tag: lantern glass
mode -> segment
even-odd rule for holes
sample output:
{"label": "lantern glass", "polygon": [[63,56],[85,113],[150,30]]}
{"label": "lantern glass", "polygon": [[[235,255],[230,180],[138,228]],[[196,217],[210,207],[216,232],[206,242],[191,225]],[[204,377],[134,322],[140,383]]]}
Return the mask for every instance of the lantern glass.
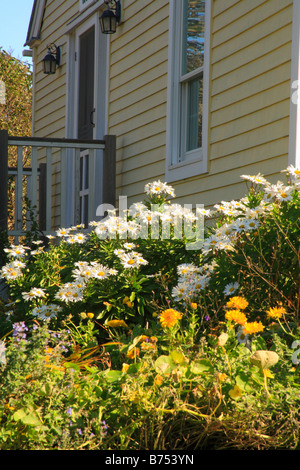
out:
{"label": "lantern glass", "polygon": [[56,67],[57,63],[56,59],[52,54],[48,53],[43,60],[44,72],[46,74],[55,74],[56,70]]}
{"label": "lantern glass", "polygon": [[116,32],[117,23],[117,19],[115,14],[110,10],[106,10],[102,15],[100,18],[101,29],[102,33],[107,34],[112,34]]}

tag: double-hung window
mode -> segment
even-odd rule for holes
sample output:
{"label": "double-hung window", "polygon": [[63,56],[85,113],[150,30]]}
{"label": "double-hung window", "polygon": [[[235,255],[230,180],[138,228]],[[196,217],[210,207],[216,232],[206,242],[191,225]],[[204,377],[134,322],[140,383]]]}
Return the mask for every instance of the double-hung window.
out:
{"label": "double-hung window", "polygon": [[207,170],[207,129],[209,70],[210,0],[172,0],[170,4],[169,78],[168,83],[169,90],[168,97],[168,123],[166,176],[169,181],[175,180],[203,173]]}

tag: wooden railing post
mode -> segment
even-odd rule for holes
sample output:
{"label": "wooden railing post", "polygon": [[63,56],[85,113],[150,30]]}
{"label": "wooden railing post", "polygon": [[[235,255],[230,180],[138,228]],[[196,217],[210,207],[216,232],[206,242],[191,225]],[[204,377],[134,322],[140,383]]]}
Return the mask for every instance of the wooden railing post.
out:
{"label": "wooden railing post", "polygon": [[39,215],[39,230],[41,231],[45,231],[46,229],[46,163],[43,163],[39,164],[39,211],[38,209]]}
{"label": "wooden railing post", "polygon": [[105,135],[104,137],[105,147],[103,151],[103,178],[102,201],[105,204],[110,204],[115,206],[116,202],[116,135]]}
{"label": "wooden railing post", "polygon": [[0,130],[0,231],[7,231],[8,227],[8,130]]}

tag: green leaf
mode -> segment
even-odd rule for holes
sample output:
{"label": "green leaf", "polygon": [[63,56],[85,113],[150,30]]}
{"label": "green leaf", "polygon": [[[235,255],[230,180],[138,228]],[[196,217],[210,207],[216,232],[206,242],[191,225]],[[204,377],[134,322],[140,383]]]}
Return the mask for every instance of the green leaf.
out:
{"label": "green leaf", "polygon": [[34,426],[38,426],[42,424],[41,421],[37,415],[32,413],[27,415],[26,415],[24,419],[23,418],[23,423],[29,425]]}
{"label": "green leaf", "polygon": [[69,368],[80,371],[80,366],[78,364],[71,362],[64,362],[63,365],[66,369]]}
{"label": "green leaf", "polygon": [[156,372],[163,374],[168,374],[172,372],[176,367],[176,365],[173,360],[170,356],[162,355],[155,361],[155,368]]}
{"label": "green leaf", "polygon": [[42,423],[37,414],[33,413],[31,413],[27,414],[25,410],[21,408],[13,414],[13,419],[16,421],[21,421],[23,424],[33,426],[40,426]]}
{"label": "green leaf", "polygon": [[182,363],[186,362],[186,360],[182,352],[180,351],[174,350],[170,352],[170,356],[174,362],[178,364],[182,364]]}
{"label": "green leaf", "polygon": [[196,375],[205,372],[213,372],[213,367],[210,361],[206,359],[200,359],[199,361],[195,362],[193,361],[190,366],[190,369],[192,373]]}
{"label": "green leaf", "polygon": [[19,420],[23,421],[24,417],[25,419],[26,414],[25,410],[21,408],[22,409],[17,410],[13,415],[13,419],[16,421],[20,421]]}
{"label": "green leaf", "polygon": [[110,382],[115,382],[119,380],[122,376],[123,375],[122,371],[116,370],[111,370],[109,369],[103,373],[104,377]]}
{"label": "green leaf", "polygon": [[236,383],[241,389],[245,391],[249,391],[253,388],[249,383],[249,378],[246,373],[245,373],[241,371],[236,377]]}

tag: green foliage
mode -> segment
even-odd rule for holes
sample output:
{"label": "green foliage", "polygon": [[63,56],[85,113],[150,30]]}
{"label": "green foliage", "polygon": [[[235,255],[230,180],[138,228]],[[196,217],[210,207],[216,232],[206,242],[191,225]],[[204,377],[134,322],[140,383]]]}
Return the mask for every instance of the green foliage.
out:
{"label": "green foliage", "polygon": [[29,65],[17,59],[0,47],[0,79],[5,85],[5,104],[0,104],[0,128],[8,130],[10,135],[27,136],[31,134],[31,111],[32,89],[32,73]]}
{"label": "green foliage", "polygon": [[[0,450],[23,449],[121,450],[244,449],[299,449],[300,398],[299,259],[299,209],[298,172],[289,167],[290,184],[271,185],[260,176],[246,178],[252,185],[246,198],[217,206],[215,227],[208,229],[202,250],[193,252],[186,249],[185,238],[177,239],[172,230],[170,239],[137,237],[135,231],[137,218],[131,213],[127,222],[113,216],[100,223],[88,234],[80,226],[58,231],[56,240],[45,247],[32,237],[31,248],[22,246],[5,249],[8,261],[1,271],[9,287],[11,304],[1,303],[0,382]],[[155,216],[164,213],[163,206],[171,189],[157,182],[148,188],[145,204],[134,207],[149,220],[151,202],[156,204]],[[113,232],[114,225],[132,232],[127,238]],[[169,205],[168,217],[175,208]]]}

